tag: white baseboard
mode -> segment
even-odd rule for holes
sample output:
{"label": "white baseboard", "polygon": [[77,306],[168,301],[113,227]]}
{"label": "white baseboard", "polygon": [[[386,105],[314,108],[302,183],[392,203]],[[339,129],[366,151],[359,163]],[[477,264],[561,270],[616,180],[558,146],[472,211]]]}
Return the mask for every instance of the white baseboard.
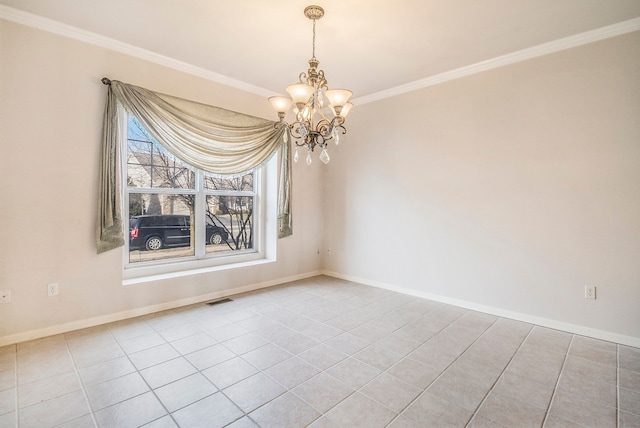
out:
{"label": "white baseboard", "polygon": [[77,330],[96,326],[172,309],[217,299],[270,287],[298,280],[320,275],[322,271],[313,271],[305,273],[243,286],[231,289],[222,290],[206,294],[154,305],[129,310],[106,315],[72,322],[0,337],[0,347],[4,346]]}
{"label": "white baseboard", "polygon": [[512,311],[467,301],[429,293],[417,290],[362,278],[343,274],[335,272],[323,270],[321,274],[333,277],[371,286],[431,300],[464,308],[502,317],[546,327],[553,329],[607,341],[640,348],[640,338],[601,330],[555,320]]}

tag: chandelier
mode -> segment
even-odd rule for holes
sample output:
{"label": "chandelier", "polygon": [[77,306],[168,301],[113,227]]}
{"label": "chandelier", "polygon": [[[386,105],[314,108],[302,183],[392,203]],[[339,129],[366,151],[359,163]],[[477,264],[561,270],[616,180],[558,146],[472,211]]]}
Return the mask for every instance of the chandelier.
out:
{"label": "chandelier", "polygon": [[[324,16],[323,7],[312,5],[305,8],[304,15],[313,21],[313,34],[312,57],[309,61],[309,71],[300,73],[298,83],[287,86],[286,90],[291,97],[281,96],[270,97],[269,100],[278,114],[281,123],[289,127],[291,135],[294,139],[296,147],[293,159],[296,163],[298,159],[298,147],[306,147],[307,151],[306,160],[308,166],[312,161],[311,153],[317,148],[321,149],[320,160],[326,164],[331,160],[327,151],[328,141],[333,140],[337,146],[340,139],[340,134],[345,134],[344,120],[353,105],[348,101],[353,93],[347,89],[329,89],[323,70],[318,70],[319,61],[315,58],[315,22]],[[284,119],[292,104],[295,104],[293,111],[295,115],[295,121],[288,125]],[[328,101],[328,106],[325,106],[325,97]]]}

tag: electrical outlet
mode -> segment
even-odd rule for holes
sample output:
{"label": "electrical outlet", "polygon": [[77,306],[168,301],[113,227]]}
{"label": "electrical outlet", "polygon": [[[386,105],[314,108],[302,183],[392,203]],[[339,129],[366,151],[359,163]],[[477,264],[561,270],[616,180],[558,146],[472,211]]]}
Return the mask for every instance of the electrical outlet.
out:
{"label": "electrical outlet", "polygon": [[0,303],[10,303],[11,301],[11,290],[7,289],[5,290],[0,290]]}
{"label": "electrical outlet", "polygon": [[58,284],[56,283],[49,283],[47,287],[48,295],[49,296],[54,296],[58,295]]}
{"label": "electrical outlet", "polygon": [[585,298],[588,299],[596,299],[596,287],[594,286],[585,286]]}

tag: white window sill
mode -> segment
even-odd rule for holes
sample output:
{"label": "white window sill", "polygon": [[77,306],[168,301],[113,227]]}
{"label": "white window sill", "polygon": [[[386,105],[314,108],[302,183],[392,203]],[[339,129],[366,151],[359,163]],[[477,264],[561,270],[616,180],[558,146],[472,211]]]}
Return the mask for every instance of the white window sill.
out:
{"label": "white window sill", "polygon": [[163,280],[207,273],[254,266],[276,262],[275,258],[262,258],[248,261],[240,261],[236,263],[229,263],[218,265],[199,267],[160,273],[155,274],[151,273],[145,274],[143,269],[134,269],[130,272],[125,272],[125,277],[122,282],[123,287],[124,286]]}

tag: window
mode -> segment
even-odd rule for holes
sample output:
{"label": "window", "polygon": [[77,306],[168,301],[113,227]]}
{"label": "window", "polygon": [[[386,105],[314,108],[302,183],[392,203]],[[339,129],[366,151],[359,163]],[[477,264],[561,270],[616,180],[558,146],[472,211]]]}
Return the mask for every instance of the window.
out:
{"label": "window", "polygon": [[125,172],[126,180],[124,195],[125,218],[129,219],[128,241],[125,252],[125,278],[130,277],[126,272],[137,272],[132,276],[149,275],[254,260],[263,256],[264,229],[262,223],[264,207],[261,197],[267,187],[262,185],[265,178],[265,166],[239,176],[214,175],[191,167],[170,154],[159,141],[155,140],[135,117],[128,115]]}

